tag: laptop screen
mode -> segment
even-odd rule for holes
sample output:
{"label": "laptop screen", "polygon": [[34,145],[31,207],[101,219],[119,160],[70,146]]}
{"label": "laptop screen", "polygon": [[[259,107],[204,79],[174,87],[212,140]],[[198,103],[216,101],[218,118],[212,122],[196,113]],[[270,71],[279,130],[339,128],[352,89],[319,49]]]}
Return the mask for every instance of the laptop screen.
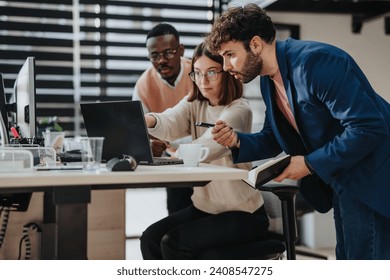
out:
{"label": "laptop screen", "polygon": [[113,102],[81,103],[81,108],[87,133],[89,137],[105,137],[103,147],[102,160],[107,161],[115,157],[121,158],[125,155],[129,155],[133,157],[138,161],[152,163],[153,161],[150,144],[141,103],[140,101],[117,101]]}

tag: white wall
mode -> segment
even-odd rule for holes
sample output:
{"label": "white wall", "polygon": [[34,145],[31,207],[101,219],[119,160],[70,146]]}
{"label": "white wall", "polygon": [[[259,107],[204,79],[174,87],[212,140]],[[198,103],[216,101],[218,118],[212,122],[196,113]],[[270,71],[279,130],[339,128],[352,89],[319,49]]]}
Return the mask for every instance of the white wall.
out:
{"label": "white wall", "polygon": [[390,35],[385,35],[384,28],[384,21],[383,17],[363,23],[361,33],[357,34],[352,33],[351,22],[351,15],[314,14],[302,13],[283,13],[269,12],[273,22],[289,24],[299,24],[301,31],[301,39],[319,41],[334,45],[345,50],[354,58],[368,78],[375,90],[388,101],[390,101]]}

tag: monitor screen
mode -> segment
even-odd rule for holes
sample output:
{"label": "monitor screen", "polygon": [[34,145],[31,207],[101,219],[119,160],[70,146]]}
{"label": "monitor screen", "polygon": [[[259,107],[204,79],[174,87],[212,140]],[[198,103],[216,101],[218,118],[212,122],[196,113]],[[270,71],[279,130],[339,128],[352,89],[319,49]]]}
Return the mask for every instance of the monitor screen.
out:
{"label": "monitor screen", "polygon": [[0,113],[1,111],[0,118],[0,132],[1,142],[2,146],[9,144],[9,128],[8,117],[6,101],[6,96],[5,92],[4,83],[2,75],[2,73],[0,73]]}
{"label": "monitor screen", "polygon": [[19,131],[21,137],[30,138],[34,138],[36,135],[36,110],[35,97],[36,93],[35,84],[35,57],[28,57],[21,68],[17,76],[9,103],[15,103],[17,109],[10,115],[13,117],[14,125],[18,127]]}
{"label": "monitor screen", "polygon": [[[27,211],[32,195],[32,193],[18,193],[14,194],[10,193],[0,193],[0,207],[10,207],[12,211]],[[0,75],[0,112],[1,110],[0,119],[0,132],[1,142],[2,146],[9,144],[9,129],[8,114],[9,108],[7,107],[5,91],[3,79],[1,72]]]}

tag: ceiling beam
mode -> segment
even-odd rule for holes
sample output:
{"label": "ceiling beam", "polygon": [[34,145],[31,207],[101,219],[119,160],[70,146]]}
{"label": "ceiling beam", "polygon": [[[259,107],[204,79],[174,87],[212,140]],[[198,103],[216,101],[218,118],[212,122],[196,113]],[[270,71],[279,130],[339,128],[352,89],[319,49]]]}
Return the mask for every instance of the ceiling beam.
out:
{"label": "ceiling beam", "polygon": [[379,17],[384,16],[385,26],[385,34],[389,34],[389,24],[390,19],[387,15],[390,11],[390,0],[369,0],[326,0],[296,0],[292,1],[288,0],[279,0],[266,7],[266,11],[285,12],[310,13],[346,14],[352,16],[351,28],[353,33],[360,33],[363,23]]}
{"label": "ceiling beam", "polygon": [[319,0],[315,1],[311,0],[296,0],[292,1],[288,0],[279,0],[265,8],[267,11],[290,12],[317,13],[347,14],[360,14],[370,18],[378,16],[390,12],[390,1],[341,1]]}
{"label": "ceiling beam", "polygon": [[386,35],[390,35],[390,16],[386,16],[388,17],[385,17],[384,23],[385,33]]}

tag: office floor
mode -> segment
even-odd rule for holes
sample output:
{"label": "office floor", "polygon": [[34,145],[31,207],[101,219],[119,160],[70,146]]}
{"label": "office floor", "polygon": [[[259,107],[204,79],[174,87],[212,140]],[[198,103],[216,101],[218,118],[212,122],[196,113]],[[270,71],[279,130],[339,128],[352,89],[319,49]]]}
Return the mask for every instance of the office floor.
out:
{"label": "office floor", "polygon": [[[139,247],[139,236],[146,227],[154,222],[159,220],[167,215],[166,204],[166,193],[165,189],[154,188],[152,189],[135,189],[127,190],[126,195],[126,234],[127,238],[126,245],[126,259],[131,260],[141,260],[142,256]],[[314,248],[308,248],[304,246],[299,246],[296,248],[306,251],[313,252],[327,256],[330,259],[335,259],[334,246]],[[296,259],[305,260],[314,259],[314,258],[303,256],[298,254]]]}
{"label": "office floor", "polygon": [[[335,255],[334,248],[332,247],[315,248],[313,249],[302,246],[297,246],[296,249],[298,250],[307,251],[307,252],[319,254],[328,258],[328,260],[335,260]],[[314,259],[312,260],[318,259],[313,257],[304,256],[300,254],[297,254],[297,259],[300,260],[309,260]]]}

